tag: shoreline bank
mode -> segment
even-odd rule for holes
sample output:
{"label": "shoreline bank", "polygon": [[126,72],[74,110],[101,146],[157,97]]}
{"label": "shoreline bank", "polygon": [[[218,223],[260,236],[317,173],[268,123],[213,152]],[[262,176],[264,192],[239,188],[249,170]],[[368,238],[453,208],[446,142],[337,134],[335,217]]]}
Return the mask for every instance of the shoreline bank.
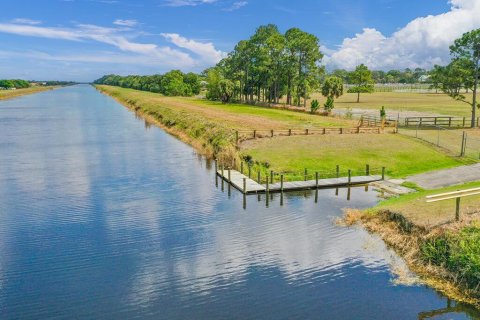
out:
{"label": "shoreline bank", "polygon": [[0,91],[0,101],[2,100],[6,100],[27,95],[34,94],[42,92],[56,89],[62,87],[60,86],[46,86],[44,87],[32,87],[23,89],[11,90],[4,90]]}
{"label": "shoreline bank", "polygon": [[365,210],[355,210],[347,209],[344,218],[340,220],[339,224],[348,227],[359,225],[371,233],[377,235],[405,261],[409,269],[419,276],[421,283],[433,288],[447,297],[463,303],[469,304],[480,309],[480,294],[478,287],[474,288],[468,284],[469,280],[457,271],[449,270],[446,265],[437,261],[430,254],[432,250],[446,239],[458,236],[467,228],[472,226],[471,221],[479,218],[480,213],[460,222],[454,222],[442,224],[435,227],[428,228],[414,224],[401,213],[385,209],[377,209],[373,208]]}

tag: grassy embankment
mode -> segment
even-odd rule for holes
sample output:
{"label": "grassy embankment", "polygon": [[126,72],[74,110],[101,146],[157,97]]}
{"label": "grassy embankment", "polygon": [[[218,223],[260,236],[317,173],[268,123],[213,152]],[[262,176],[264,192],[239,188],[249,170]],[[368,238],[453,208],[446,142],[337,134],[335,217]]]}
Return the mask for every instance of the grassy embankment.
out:
{"label": "grassy embankment", "polygon": [[[443,115],[447,115],[470,118],[471,112],[471,107],[463,102],[457,101],[445,94],[437,93],[391,92],[378,92],[370,94],[361,94],[360,103],[356,103],[356,94],[352,93],[346,93],[335,101],[335,108],[348,108],[372,110],[380,110],[381,106],[385,106],[387,111],[403,112],[407,111]],[[319,94],[315,94],[312,98],[318,99],[322,106],[326,99]],[[471,94],[466,94],[467,99],[471,99]]]}
{"label": "grassy embankment", "polygon": [[334,173],[336,165],[340,165],[343,175],[350,168],[354,174],[364,173],[366,164],[370,164],[373,173],[378,173],[379,168],[386,166],[388,175],[399,177],[425,171],[456,166],[465,163],[461,160],[445,155],[442,151],[427,144],[408,137],[391,134],[352,134],[339,135],[335,134],[285,137],[278,137],[244,141],[238,150],[235,145],[235,136],[233,130],[246,129],[272,129],[342,127],[351,127],[356,125],[357,121],[314,115],[303,113],[237,104],[228,105],[192,98],[172,98],[153,93],[108,86],[96,86],[99,90],[115,98],[120,102],[143,114],[207,155],[216,156],[221,160],[238,159],[245,157],[254,163],[253,172],[260,169],[265,173],[266,169],[286,173],[286,179],[295,179],[298,174],[308,167],[310,174],[318,170],[322,176]]}
{"label": "grassy embankment", "polygon": [[0,100],[3,100],[18,97],[20,96],[32,94],[44,91],[51,90],[57,88],[56,86],[35,86],[33,87],[28,88],[13,90],[0,90]]}
{"label": "grassy embankment", "polygon": [[376,207],[363,212],[357,211],[348,211],[345,219],[350,225],[360,220],[368,230],[381,236],[385,242],[396,250],[406,261],[411,269],[419,275],[426,283],[447,295],[455,299],[473,304],[480,308],[480,195],[463,198],[461,202],[461,222],[455,222],[455,199],[427,204],[425,197],[429,195],[480,187],[480,182],[473,182],[464,185],[444,188],[436,190],[420,190],[419,192],[385,200]]}

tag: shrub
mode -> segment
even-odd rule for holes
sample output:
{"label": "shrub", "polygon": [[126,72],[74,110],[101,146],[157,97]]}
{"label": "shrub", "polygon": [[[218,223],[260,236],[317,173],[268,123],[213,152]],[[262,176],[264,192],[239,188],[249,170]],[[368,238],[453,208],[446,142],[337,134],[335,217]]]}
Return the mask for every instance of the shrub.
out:
{"label": "shrub", "polygon": [[319,104],[318,99],[317,101],[316,99],[312,101],[311,104],[311,113],[315,113],[319,108],[320,106],[320,102]]}
{"label": "shrub", "polygon": [[324,110],[328,113],[329,113],[333,110],[334,106],[334,101],[332,97],[328,97],[327,100],[324,105]]}

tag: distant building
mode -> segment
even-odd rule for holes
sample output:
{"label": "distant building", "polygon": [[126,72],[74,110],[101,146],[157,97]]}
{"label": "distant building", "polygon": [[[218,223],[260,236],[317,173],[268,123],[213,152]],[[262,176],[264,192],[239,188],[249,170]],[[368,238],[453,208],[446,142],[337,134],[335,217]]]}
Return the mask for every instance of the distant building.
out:
{"label": "distant building", "polygon": [[430,75],[423,75],[419,77],[419,82],[426,82],[430,79]]}

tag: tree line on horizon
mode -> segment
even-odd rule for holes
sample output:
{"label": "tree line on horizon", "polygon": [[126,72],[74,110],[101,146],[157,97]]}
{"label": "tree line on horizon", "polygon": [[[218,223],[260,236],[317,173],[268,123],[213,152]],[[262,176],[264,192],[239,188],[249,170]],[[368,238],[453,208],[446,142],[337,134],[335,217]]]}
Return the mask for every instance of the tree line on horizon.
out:
{"label": "tree line on horizon", "polygon": [[194,73],[184,73],[179,70],[173,70],[163,74],[157,74],[149,76],[132,75],[126,76],[122,76],[113,74],[104,76],[94,81],[95,84],[102,84],[153,92],[162,94],[168,96],[189,96],[198,95],[201,90],[201,85],[200,76]]}

